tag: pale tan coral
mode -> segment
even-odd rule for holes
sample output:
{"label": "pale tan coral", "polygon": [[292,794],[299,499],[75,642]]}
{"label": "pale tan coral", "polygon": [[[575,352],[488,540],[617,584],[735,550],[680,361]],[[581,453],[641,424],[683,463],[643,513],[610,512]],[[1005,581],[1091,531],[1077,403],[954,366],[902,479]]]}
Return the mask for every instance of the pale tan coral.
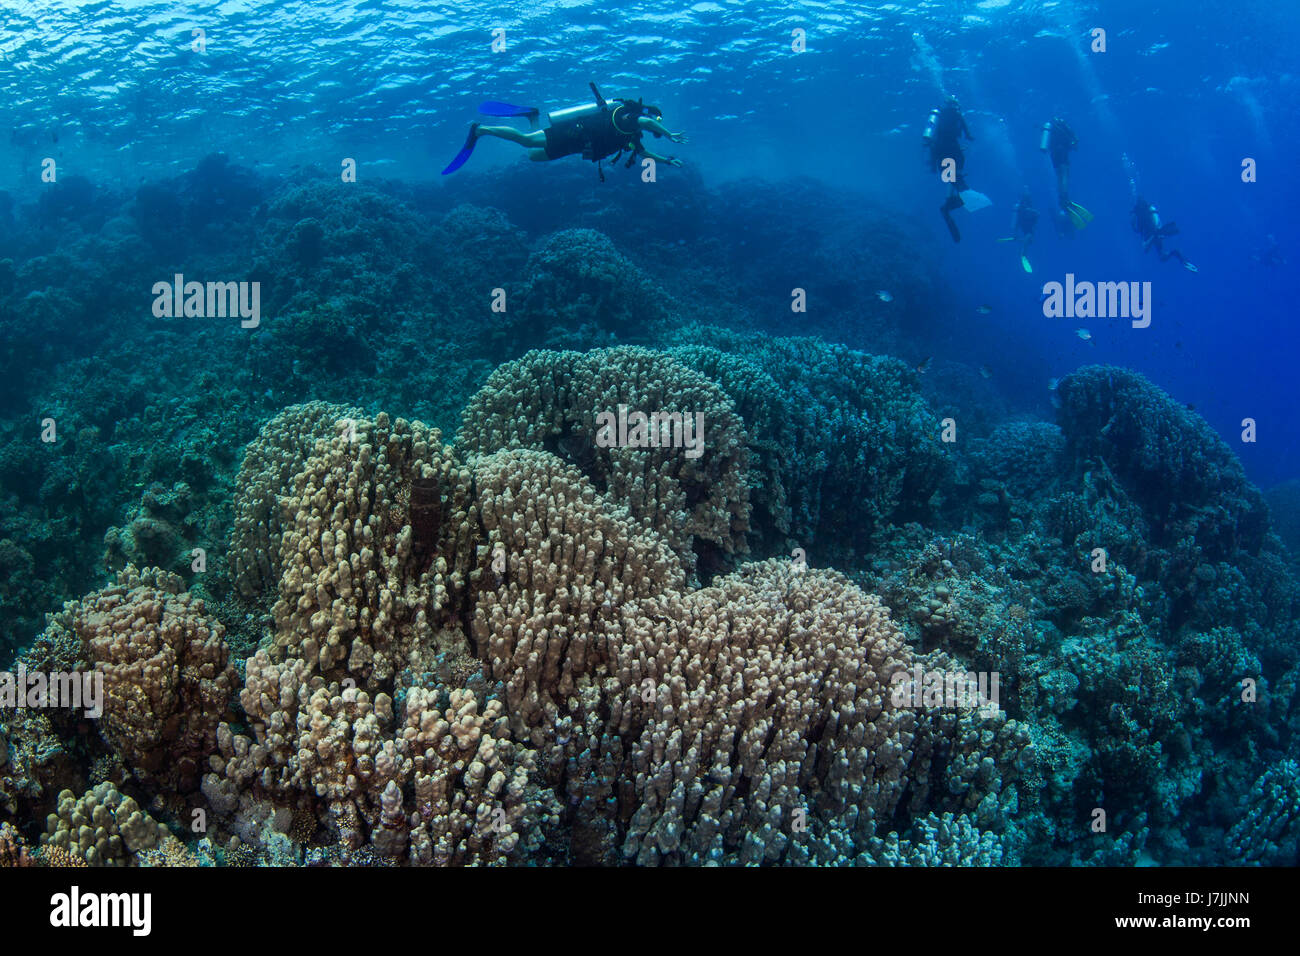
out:
{"label": "pale tan coral", "polygon": [[225,712],[237,677],[228,662],[223,626],[206,613],[204,602],[185,592],[180,576],[158,569],[139,571],[130,566],[118,575],[118,584],[93,593],[68,608],[70,629],[80,638],[85,656],[104,677],[103,713],[98,722],[100,733],[142,781],[182,793],[196,789],[203,764],[214,749],[216,727]]}
{"label": "pale tan coral", "polygon": [[[749,456],[744,425],[727,396],[716,383],[667,354],[639,347],[620,347],[583,353],[534,351],[497,369],[464,410],[456,447],[466,454],[484,455],[507,448],[549,449],[580,468],[615,505],[625,506],[639,522],[663,535],[692,575],[701,556],[710,570],[746,552],[750,515],[748,473]],[[600,447],[597,416],[608,411],[617,417],[621,405],[631,412],[703,415],[702,454],[691,458],[682,447],[673,447],[673,429],[659,430],[658,447]]]}
{"label": "pale tan coral", "polygon": [[[640,696],[629,697],[623,721],[640,730],[632,756],[639,805],[631,819],[624,854],[642,864],[670,861],[842,863],[866,851],[878,827],[886,830],[905,796],[912,811],[953,801],[971,807],[974,794],[994,794],[992,807],[980,806],[988,826],[1000,824],[997,794],[1025,739],[999,717],[984,719],[970,712],[916,712],[891,706],[890,680],[895,671],[912,666],[912,655],[879,602],[831,571],[797,571],[786,561],[755,564],[675,603],[629,604],[625,614],[619,683],[629,688],[639,675],[650,675],[652,704]],[[942,781],[931,780],[936,750],[952,751]]]}
{"label": "pale tan coral", "polygon": [[110,783],[101,783],[79,798],[66,789],[59,796],[57,811],[48,815],[46,832],[42,837],[42,844],[52,848],[60,848],[91,866],[129,866],[137,861],[134,855],[159,848],[168,840],[175,840],[166,828],[149,817],[132,798],[123,796]]}
{"label": "pale tan coral", "polygon": [[527,751],[511,741],[500,701],[483,702],[469,689],[451,690],[446,707],[439,707],[436,692],[413,686],[407,692],[404,714],[394,714],[392,699],[382,692],[372,700],[365,691],[322,684],[319,677],[293,690],[290,685],[310,668],[302,661],[275,665],[262,652],[249,663],[250,689],[243,699],[254,729],[254,739],[233,735],[224,725],[219,736],[223,756],[215,759],[204,789],[210,796],[232,782],[236,789],[256,783],[283,801],[302,791],[316,795],[340,838],[351,851],[371,847],[379,856],[426,864],[505,863],[519,850],[521,837],[537,839],[537,829],[557,813],[552,797],[529,782],[533,764]]}
{"label": "pale tan coral", "polygon": [[281,542],[282,573],[274,613],[277,628],[276,643],[286,657],[302,657],[323,674],[342,678],[350,674],[363,683],[388,681],[401,668],[419,664],[437,629],[451,617],[473,553],[465,517],[469,499],[469,474],[440,443],[439,431],[381,413],[375,420],[357,419],[354,429],[318,443],[284,495],[288,521]]}
{"label": "pale tan coral", "polygon": [[361,418],[361,411],[353,407],[322,402],[311,402],[285,408],[267,422],[247,447],[237,479],[234,520],[229,556],[233,579],[239,594],[250,599],[272,590],[279,579],[280,539],[284,527],[279,498],[289,487],[290,481],[314,450],[317,441],[350,431],[351,423]]}
{"label": "pale tan coral", "polygon": [[[349,860],[445,863],[517,861],[544,843],[560,818],[556,795],[566,803],[566,853],[573,862],[847,863],[912,858],[884,838],[899,820],[949,813],[953,851],[993,855],[993,837],[1015,804],[1014,768],[1025,738],[999,716],[899,709],[888,703],[890,677],[917,661],[878,601],[831,571],[799,571],[780,560],[751,566],[692,592],[684,563],[664,537],[573,467],[549,452],[518,446],[457,463],[431,429],[382,416],[358,422],[355,442],[341,435],[318,443],[283,497],[293,524],[284,533],[276,644],[250,658],[241,701],[250,727],[247,737],[222,724],[203,789],[219,819],[272,811],[290,822],[309,807]],[[417,520],[410,499],[418,481],[435,508]],[[931,654],[925,667],[951,666]],[[479,676],[467,650],[483,663]]]}
{"label": "pale tan coral", "polygon": [[517,731],[539,746],[563,732],[566,718],[582,721],[571,701],[580,686],[607,676],[611,650],[607,623],[616,620],[625,601],[685,588],[684,575],[665,541],[610,505],[577,470],[545,452],[512,450],[476,459],[474,472],[480,518],[487,535],[488,569],[480,573],[470,629],[491,677],[505,681],[506,707]]}

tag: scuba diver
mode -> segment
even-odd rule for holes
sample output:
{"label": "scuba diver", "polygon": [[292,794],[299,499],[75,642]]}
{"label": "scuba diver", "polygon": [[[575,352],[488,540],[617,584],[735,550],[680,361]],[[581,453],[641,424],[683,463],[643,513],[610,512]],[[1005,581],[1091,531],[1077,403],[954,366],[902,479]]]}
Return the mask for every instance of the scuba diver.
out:
{"label": "scuba diver", "polygon": [[972,212],[992,204],[986,197],[968,188],[964,175],[964,154],[960,144],[961,137],[973,142],[974,138],[969,131],[956,97],[949,95],[942,106],[932,110],[922,139],[924,147],[929,149],[931,172],[940,172],[945,160],[952,159],[957,173],[949,196],[939,210],[955,242],[960,242],[961,238],[959,230],[951,215],[952,210],[965,206]]}
{"label": "scuba diver", "polygon": [[1021,263],[1025,273],[1032,273],[1032,266],[1027,257],[1028,247],[1032,244],[1039,215],[1038,211],[1034,206],[1029,188],[1025,187],[1021,198],[1015,208],[1013,217],[1012,236],[1001,241],[1021,243]]}
{"label": "scuba diver", "polygon": [[1270,268],[1276,268],[1286,265],[1287,261],[1282,254],[1274,234],[1268,234],[1267,239],[1267,245],[1262,249],[1254,251],[1251,255],[1252,260],[1258,264]]}
{"label": "scuba diver", "polygon": [[1179,234],[1179,229],[1174,221],[1162,225],[1157,208],[1142,197],[1138,196],[1131,214],[1132,229],[1143,239],[1143,252],[1155,247],[1161,262],[1175,257],[1188,271],[1197,272],[1197,268],[1177,250],[1164,251],[1163,239]]}
{"label": "scuba diver", "polygon": [[1071,201],[1069,197],[1070,179],[1070,152],[1078,147],[1078,139],[1065,121],[1059,117],[1053,117],[1043,128],[1040,144],[1041,151],[1048,153],[1057,178],[1059,207],[1075,230],[1082,230],[1092,221],[1093,215],[1084,207]]}
{"label": "scuba diver", "polygon": [[649,130],[656,138],[665,137],[676,144],[688,142],[684,133],[672,133],[661,124],[662,112],[658,107],[644,104],[643,100],[617,99],[606,101],[592,81],[590,85],[596,102],[547,113],[548,127],[537,129],[538,109],[491,101],[481,104],[478,110],[485,115],[500,117],[527,117],[533,129],[526,132],[507,126],[488,126],[472,122],[465,146],[441,173],[447,175],[459,169],[469,158],[478,139],[483,136],[493,136],[524,146],[533,161],[548,161],[575,154],[597,163],[602,182],[605,178],[600,162],[611,155],[617,163],[625,151],[629,153],[625,166],[630,167],[639,154],[673,166],[682,166],[681,161],[672,156],[658,155],[642,143],[642,133]]}

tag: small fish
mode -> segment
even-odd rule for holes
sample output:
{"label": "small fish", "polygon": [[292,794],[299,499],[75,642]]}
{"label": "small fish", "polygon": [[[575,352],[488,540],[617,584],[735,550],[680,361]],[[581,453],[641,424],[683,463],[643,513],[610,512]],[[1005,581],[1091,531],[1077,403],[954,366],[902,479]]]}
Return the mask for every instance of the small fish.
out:
{"label": "small fish", "polygon": [[930,365],[932,360],[932,356],[927,356],[915,366],[915,370],[919,373],[924,373]]}
{"label": "small fish", "polygon": [[977,314],[986,315],[992,313],[992,307],[986,304],[979,306],[976,310]]}
{"label": "small fish", "polygon": [[1059,378],[1053,378],[1048,380],[1048,387],[1049,391],[1055,392],[1059,385]]}
{"label": "small fish", "polygon": [[889,291],[884,290],[880,290],[876,292],[876,294],[880,301],[887,303],[892,302],[894,297]]}
{"label": "small fish", "polygon": [[1076,335],[1081,339],[1086,341],[1091,339],[1092,335],[1090,331],[1084,328],[1076,329]]}
{"label": "small fish", "polygon": [[1189,403],[1185,407],[1190,411],[1195,412],[1196,408],[1195,404]]}
{"label": "small fish", "polygon": [[979,372],[982,377],[986,379],[991,379],[993,375],[992,369],[988,365],[983,365],[979,368]]}

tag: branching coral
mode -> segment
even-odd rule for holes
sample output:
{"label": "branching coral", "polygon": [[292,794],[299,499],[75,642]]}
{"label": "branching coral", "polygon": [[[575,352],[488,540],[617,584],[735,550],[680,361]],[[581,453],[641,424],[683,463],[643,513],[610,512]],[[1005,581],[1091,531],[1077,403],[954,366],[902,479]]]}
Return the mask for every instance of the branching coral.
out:
{"label": "branching coral", "polygon": [[215,729],[225,712],[235,684],[235,673],[229,666],[223,625],[207,615],[203,601],[190,597],[178,576],[158,569],[139,571],[130,566],[117,577],[119,582],[64,608],[64,625],[81,640],[83,658],[103,676],[104,698],[99,727],[102,738],[115,749],[141,781],[179,795],[196,789],[205,760],[215,749]]}
{"label": "branching coral", "polygon": [[246,449],[237,480],[234,526],[231,536],[230,559],[234,580],[240,594],[249,599],[277,586],[280,574],[280,539],[283,529],[279,498],[288,488],[289,479],[298,472],[314,449],[317,440],[325,440],[342,432],[350,435],[353,424],[362,417],[359,409],[319,401],[285,408],[263,426],[258,436]]}
{"label": "branching coral", "polygon": [[484,702],[468,689],[452,689],[440,704],[441,692],[415,687],[405,690],[402,709],[384,692],[372,699],[364,691],[302,680],[311,668],[299,659],[276,665],[262,651],[249,662],[249,678],[241,699],[252,724],[253,738],[235,735],[223,724],[220,736],[222,756],[214,759],[203,789],[220,816],[236,810],[239,791],[251,786],[287,806],[304,794],[314,797],[345,851],[373,850],[380,858],[405,858],[419,864],[503,863],[532,847],[553,811],[553,797],[530,781],[532,765],[528,751],[511,742],[499,700]]}
{"label": "branching coral", "polygon": [[[960,810],[976,814],[982,828],[1003,829],[1015,804],[1014,778],[1028,738],[1001,716],[980,717],[976,712],[897,708],[888,690],[894,673],[912,666],[912,656],[880,604],[832,572],[798,572],[787,562],[773,561],[751,566],[673,604],[650,610],[631,605],[627,657],[639,657],[656,676],[654,701],[632,753],[640,804],[630,822],[624,853],[640,862],[841,863],[875,859],[872,840],[890,831],[897,815]],[[663,616],[677,617],[664,631]]]}
{"label": "branching coral", "polygon": [[528,260],[520,315],[531,327],[542,330],[558,326],[568,328],[587,323],[622,336],[635,335],[665,317],[664,296],[635,264],[620,254],[606,235],[590,229],[570,229],[554,233]]}
{"label": "branching coral", "polygon": [[[749,457],[744,426],[728,398],[716,384],[666,354],[633,346],[587,352],[532,352],[499,368],[464,410],[456,447],[465,454],[484,455],[503,448],[529,448],[551,451],[578,467],[613,503],[626,506],[636,518],[665,537],[691,574],[702,559],[704,571],[714,572],[745,551],[749,519]],[[602,439],[599,416],[606,412],[618,418],[621,409],[626,412],[678,414],[687,422],[653,426],[653,446],[608,447],[618,436],[611,433]],[[703,422],[697,450],[685,446],[697,422]]]}
{"label": "branching coral", "polygon": [[941,424],[919,394],[917,375],[901,361],[804,338],[769,338],[709,327],[692,327],[675,337],[697,345],[673,349],[674,356],[716,379],[743,415],[759,473],[768,480],[779,471],[781,487],[755,496],[767,509],[757,530],[768,540],[786,534],[821,563],[857,560],[893,524],[926,516],[949,466],[940,441]]}
{"label": "branching coral", "polygon": [[78,798],[72,791],[63,791],[59,796],[57,811],[49,815],[42,843],[61,850],[91,866],[128,866],[136,863],[136,855],[158,849],[176,841],[164,826],[152,819],[132,798],[123,796],[110,783],[102,783]]}
{"label": "branching coral", "polygon": [[289,524],[281,540],[279,596],[274,608],[278,645],[287,655],[304,657],[324,675],[382,682],[404,667],[422,664],[421,656],[432,647],[434,633],[450,617],[474,556],[468,519],[469,474],[440,443],[438,430],[381,414],[374,419],[363,418],[318,445],[283,493]]}

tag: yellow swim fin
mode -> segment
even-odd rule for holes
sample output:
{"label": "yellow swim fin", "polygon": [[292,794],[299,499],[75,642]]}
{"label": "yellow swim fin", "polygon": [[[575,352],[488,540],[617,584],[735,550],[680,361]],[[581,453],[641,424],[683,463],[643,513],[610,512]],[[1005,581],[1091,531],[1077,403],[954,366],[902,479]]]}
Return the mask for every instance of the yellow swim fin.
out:
{"label": "yellow swim fin", "polygon": [[1021,255],[1021,261],[1022,267],[1026,273],[1032,273],[1033,271],[1032,265],[1025,255]]}
{"label": "yellow swim fin", "polygon": [[1094,216],[1090,211],[1078,204],[1072,202],[1067,204],[1066,211],[1070,219],[1072,224],[1076,229],[1081,230],[1093,221]]}

